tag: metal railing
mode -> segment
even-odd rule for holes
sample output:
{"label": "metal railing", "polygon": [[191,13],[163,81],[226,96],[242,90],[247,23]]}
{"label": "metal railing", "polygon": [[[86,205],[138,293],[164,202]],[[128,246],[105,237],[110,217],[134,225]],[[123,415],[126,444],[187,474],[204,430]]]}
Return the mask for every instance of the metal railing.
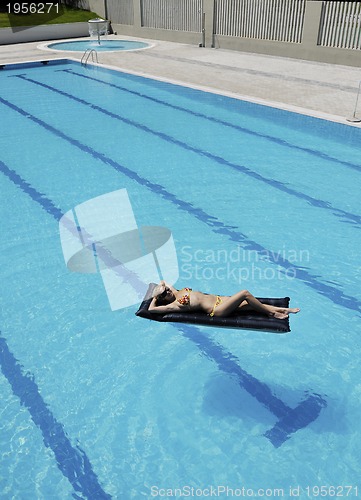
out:
{"label": "metal railing", "polygon": [[92,62],[94,62],[98,63],[98,55],[96,50],[94,49],[89,49],[88,47],[84,53],[81,59],[81,64],[86,66],[87,63],[90,57],[92,58]]}
{"label": "metal railing", "polygon": [[305,8],[305,0],[216,0],[215,5],[215,34],[229,36],[258,39],[300,43],[302,40],[302,36]]}
{"label": "metal railing", "polygon": [[108,19],[110,19],[114,22],[119,23],[125,25],[134,25],[134,4],[133,0],[107,0],[106,4],[107,6],[107,13]]}
{"label": "metal railing", "polygon": [[141,4],[142,26],[146,27],[182,31],[201,32],[202,26],[203,0],[142,0]]}
{"label": "metal railing", "polygon": [[324,1],[323,6],[320,32],[319,37],[319,45],[327,47],[354,49],[361,49],[361,1]]}

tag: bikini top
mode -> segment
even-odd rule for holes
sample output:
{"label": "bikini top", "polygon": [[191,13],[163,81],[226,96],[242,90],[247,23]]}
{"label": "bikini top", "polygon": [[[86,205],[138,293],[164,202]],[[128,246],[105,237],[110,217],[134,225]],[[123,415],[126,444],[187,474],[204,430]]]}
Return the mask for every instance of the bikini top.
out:
{"label": "bikini top", "polygon": [[181,290],[184,290],[184,294],[179,298],[176,300],[182,305],[190,305],[190,294],[192,290],[193,289],[186,287],[188,288],[184,288]]}

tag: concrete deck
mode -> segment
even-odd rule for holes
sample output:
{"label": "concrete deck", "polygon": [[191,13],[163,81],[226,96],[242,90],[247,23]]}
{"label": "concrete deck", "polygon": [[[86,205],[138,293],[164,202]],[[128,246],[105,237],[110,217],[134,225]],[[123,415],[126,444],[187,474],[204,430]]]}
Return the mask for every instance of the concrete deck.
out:
{"label": "concrete deck", "polygon": [[[220,49],[201,48],[184,44],[150,40],[143,40],[155,45],[145,50],[109,52],[98,52],[99,63],[127,71],[134,72],[228,94],[235,94],[239,97],[260,102],[266,102],[279,107],[341,122],[347,124],[346,118],[353,116],[361,74],[359,68],[239,52]],[[44,50],[38,47],[46,42],[36,42],[23,44],[0,46],[0,65],[26,61],[32,61],[65,58],[82,59],[82,52],[63,52]],[[361,97],[356,114],[361,117]],[[112,36],[108,38],[129,38],[124,36]],[[354,125],[361,127],[360,123]]]}

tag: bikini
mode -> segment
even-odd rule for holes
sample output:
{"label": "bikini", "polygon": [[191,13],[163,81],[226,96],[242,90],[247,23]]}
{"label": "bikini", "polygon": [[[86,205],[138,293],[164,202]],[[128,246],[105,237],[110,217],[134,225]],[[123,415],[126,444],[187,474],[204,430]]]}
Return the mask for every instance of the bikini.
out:
{"label": "bikini", "polygon": [[216,297],[216,301],[210,314],[208,315],[211,317],[213,317],[215,313],[215,311],[218,305],[220,305],[222,302],[222,300],[220,296],[218,294]]}
{"label": "bikini", "polygon": [[188,288],[183,288],[182,291],[184,290],[184,294],[178,299],[176,300],[182,305],[190,305],[190,294],[192,290],[193,289],[186,287]]}
{"label": "bikini", "polygon": [[[190,296],[192,289],[187,287],[182,289],[183,292],[184,290],[184,294],[178,299],[177,300],[181,305],[185,305],[186,306],[190,305]],[[215,313],[216,308],[222,303],[222,301],[221,297],[217,295],[216,297],[216,301],[210,314],[208,316],[213,317]]]}

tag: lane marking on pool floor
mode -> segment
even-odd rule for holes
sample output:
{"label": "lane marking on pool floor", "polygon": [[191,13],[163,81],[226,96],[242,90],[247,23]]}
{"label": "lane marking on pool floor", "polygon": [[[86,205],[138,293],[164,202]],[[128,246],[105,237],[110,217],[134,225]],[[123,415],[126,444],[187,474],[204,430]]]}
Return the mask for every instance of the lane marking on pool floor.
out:
{"label": "lane marking on pool floor", "polygon": [[[174,104],[172,104],[162,100],[122,86],[118,85],[87,75],[79,73],[71,69],[66,69],[64,70],[56,70],[56,71],[70,74],[102,84],[144,99],[174,109],[174,110],[184,112],[193,116],[207,120],[252,136],[264,139],[287,148],[309,154],[328,161],[339,164],[360,172],[361,170],[361,165],[357,164],[334,157],[324,152],[291,143],[283,139],[272,136],[252,130],[248,128],[225,121],[219,118],[214,117]],[[127,77],[135,75],[126,74]],[[42,83],[34,79],[34,82]],[[143,77],[137,77],[138,79]]]}
{"label": "lane marking on pool floor", "polygon": [[54,416],[41,395],[33,375],[29,372],[24,373],[23,368],[10,350],[4,337],[0,336],[0,360],[1,370],[11,386],[13,394],[19,398],[20,402],[28,411],[34,423],[42,433],[44,445],[53,451],[57,466],[63,475],[67,478],[74,490],[90,500],[96,499],[105,500],[113,498],[103,490],[93,469],[90,461],[86,454],[79,445],[73,446],[62,425]]}
{"label": "lane marking on pool floor", "polygon": [[[311,393],[294,408],[291,408],[273,394],[272,390],[265,384],[242,369],[237,358],[229,352],[224,351],[223,347],[215,343],[198,328],[192,325],[171,325],[185,337],[193,342],[207,358],[215,362],[220,370],[231,376],[237,376],[241,387],[278,418],[276,424],[264,434],[277,449],[296,432],[312,423],[319,415],[322,409],[328,405],[326,401],[320,394]],[[49,418],[55,421],[48,409],[45,415],[45,422],[38,418],[37,412],[39,408],[41,414],[44,404],[33,378],[30,374],[19,376],[20,366],[16,369],[18,385],[14,385],[13,370],[7,370],[6,366],[14,366],[15,359],[8,349],[5,339],[0,338],[0,351],[3,355],[0,359],[4,374],[13,388],[13,392],[21,398],[22,388],[27,387],[28,398],[25,405],[29,410],[34,422],[39,425],[43,433],[45,445],[49,441],[46,439],[49,428]],[[0,168],[14,184],[18,186],[48,213],[58,221],[63,214],[55,205],[53,201],[37,191],[17,174],[10,170],[4,163],[0,161]],[[56,448],[57,452],[56,457],[60,470],[68,477],[69,468],[64,468],[63,459],[63,451],[59,445],[58,441],[63,442],[62,427],[59,423],[56,428],[59,430],[57,438],[53,438],[51,448]],[[90,478],[90,487],[93,488],[94,479],[90,463],[82,449],[81,454],[86,458],[87,467],[91,471]],[[41,404],[35,407],[31,402],[33,397]],[[70,442],[66,441],[66,452],[69,451]],[[4,344],[1,350],[1,340]],[[27,380],[30,376],[31,383]]]}
{"label": "lane marking on pool floor", "polygon": [[136,172],[120,164],[112,159],[62,132],[54,127],[17,106],[4,98],[0,97],[0,102],[4,104],[26,118],[41,126],[50,132],[72,144],[72,145],[113,168],[143,186],[170,202],[188,214],[193,216],[210,227],[213,232],[217,234],[221,234],[229,238],[230,240],[243,245],[246,250],[253,250],[260,254],[261,260],[267,255],[267,261],[284,268],[287,273],[287,269],[295,269],[297,273],[297,279],[300,279],[304,284],[330,300],[334,303],[357,312],[361,312],[361,302],[356,298],[344,293],[334,286],[321,282],[304,268],[296,265],[278,254],[276,256],[264,246],[249,238],[244,234],[225,224],[215,216],[211,216],[201,208],[195,206],[189,202],[178,198],[176,195],[168,191],[160,184],[155,183],[141,176]]}
{"label": "lane marking on pool floor", "polygon": [[296,270],[297,276],[302,282],[330,300],[336,304],[361,313],[361,302],[353,296],[345,294],[337,288],[318,281],[314,276],[301,266],[297,266],[281,256],[277,255],[277,259],[273,258],[273,254],[264,247],[232,227],[226,225],[216,217],[210,215],[200,208],[195,207],[189,202],[180,199],[175,195],[167,191],[162,185],[154,183],[146,178],[139,175],[139,174],[75,139],[66,135],[66,134],[10,102],[0,97],[1,102],[23,116],[70,143],[74,146],[115,169],[141,185],[144,186],[181,209],[194,216],[199,220],[209,226],[213,232],[227,236],[230,240],[238,243],[242,243],[246,250],[253,250],[259,253],[261,257],[267,254],[268,258],[267,261],[280,266],[287,270],[291,268]]}
{"label": "lane marking on pool floor", "polygon": [[361,226],[361,216],[335,207],[329,202],[321,200],[300,192],[277,180],[265,177],[243,165],[237,164],[227,160],[217,155],[190,145],[171,136],[163,132],[156,131],[147,126],[119,115],[92,103],[49,85],[38,81],[28,77],[24,74],[14,76],[17,78],[39,86],[86,106],[121,122],[155,136],[167,142],[203,157],[208,158],[213,161],[254,179],[280,191],[297,198],[308,203],[312,206],[329,211],[343,222],[350,222]]}
{"label": "lane marking on pool floor", "polygon": [[292,434],[306,427],[317,419],[322,409],[328,406],[325,397],[313,392],[307,391],[303,392],[307,395],[296,407],[292,408],[287,405],[280,399],[276,397],[270,387],[242,369],[237,358],[229,352],[224,351],[222,346],[214,342],[206,335],[201,332],[199,328],[186,324],[178,324],[173,327],[179,329],[183,336],[195,343],[203,354],[208,358],[216,363],[219,369],[231,377],[236,376],[240,386],[265,407],[278,419],[274,426],[265,432],[264,436],[277,448],[290,438]]}

